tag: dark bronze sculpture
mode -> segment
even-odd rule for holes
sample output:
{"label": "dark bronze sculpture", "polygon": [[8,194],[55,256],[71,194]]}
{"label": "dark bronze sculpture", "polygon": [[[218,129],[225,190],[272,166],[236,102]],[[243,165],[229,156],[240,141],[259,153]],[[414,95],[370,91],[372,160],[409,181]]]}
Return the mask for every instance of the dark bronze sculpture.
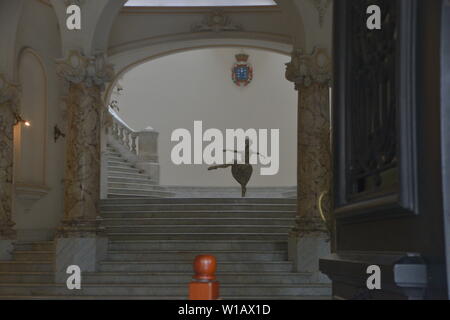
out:
{"label": "dark bronze sculpture", "polygon": [[[222,168],[226,168],[231,167],[231,171],[234,178],[241,186],[241,193],[242,197],[246,197],[246,191],[247,191],[246,187],[252,175],[253,171],[253,166],[249,163],[250,153],[250,140],[247,138],[245,142],[245,164],[238,164],[237,158],[234,159],[234,163],[230,164],[218,165],[209,167],[208,170],[214,170]],[[222,150],[225,152],[230,151],[236,153],[240,153],[236,150]],[[259,153],[255,153],[259,155]]]}

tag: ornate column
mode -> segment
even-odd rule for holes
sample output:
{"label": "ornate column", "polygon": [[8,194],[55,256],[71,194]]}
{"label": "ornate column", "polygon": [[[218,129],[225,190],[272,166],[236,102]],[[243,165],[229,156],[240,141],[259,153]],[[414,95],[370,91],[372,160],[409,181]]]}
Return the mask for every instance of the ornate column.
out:
{"label": "ornate column", "polygon": [[11,258],[12,242],[16,236],[16,232],[14,228],[15,223],[12,220],[13,175],[14,141],[14,127],[16,123],[16,118],[15,114],[17,111],[19,103],[19,87],[7,81],[4,76],[0,74],[0,260],[8,260]]}
{"label": "ornate column", "polygon": [[320,257],[329,253],[329,237],[327,226],[322,219],[319,207],[327,214],[330,208],[329,201],[331,189],[332,170],[331,165],[330,124],[329,89],[331,78],[331,62],[326,49],[315,49],[311,55],[305,55],[301,50],[295,50],[292,54],[292,60],[287,65],[286,78],[294,83],[299,95],[298,117],[298,208],[295,228],[290,232],[289,249],[290,258],[294,263],[297,272],[310,272],[316,275],[316,280],[326,280],[319,274],[318,263]]}
{"label": "ornate column", "polygon": [[100,196],[100,166],[101,120],[103,111],[105,107],[102,101],[102,94],[105,83],[112,80],[114,73],[112,66],[106,63],[106,58],[102,55],[87,57],[76,51],[71,51],[66,59],[58,61],[57,72],[67,84],[67,95],[66,99],[67,111],[66,156],[64,191],[64,217],[61,225],[57,231],[57,272],[64,272],[68,265],[73,264],[80,266],[83,271],[95,271],[96,262],[104,244],[104,240],[101,235],[99,206]]}

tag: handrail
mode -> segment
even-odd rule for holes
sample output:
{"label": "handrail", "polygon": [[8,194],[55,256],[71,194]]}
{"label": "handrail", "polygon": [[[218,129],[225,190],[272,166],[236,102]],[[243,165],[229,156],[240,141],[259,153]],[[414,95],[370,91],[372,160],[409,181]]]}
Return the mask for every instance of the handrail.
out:
{"label": "handrail", "polygon": [[323,191],[320,195],[318,199],[318,204],[319,214],[320,216],[327,228],[330,233],[332,232],[330,224],[332,222],[325,216],[323,206],[323,201],[324,197],[328,194],[328,191]]}
{"label": "handrail", "polygon": [[108,141],[124,158],[150,177],[152,179],[157,183],[159,180],[158,139],[158,132],[151,127],[147,127],[146,129],[139,131],[133,129],[120,117],[118,113],[109,106],[108,110],[112,120],[107,129],[107,137]]}
{"label": "handrail", "polygon": [[113,117],[116,120],[124,126],[129,130],[133,132],[137,132],[137,131],[128,126],[128,125],[118,114],[114,109],[109,106],[108,108],[109,112]]}
{"label": "handrail", "polygon": [[122,146],[123,146],[129,151],[135,155],[138,155],[137,144],[138,132],[132,129],[109,105],[108,110],[113,119],[112,124],[112,129],[111,133],[114,138],[119,141]]}

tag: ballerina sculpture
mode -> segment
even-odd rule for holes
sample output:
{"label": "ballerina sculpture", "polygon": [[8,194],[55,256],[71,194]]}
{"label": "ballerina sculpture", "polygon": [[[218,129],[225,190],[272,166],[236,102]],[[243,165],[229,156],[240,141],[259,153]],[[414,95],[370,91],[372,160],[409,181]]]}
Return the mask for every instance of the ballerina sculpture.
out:
{"label": "ballerina sculpture", "polygon": [[[231,167],[232,176],[241,186],[241,196],[244,197],[246,196],[246,191],[247,191],[246,187],[251,177],[253,172],[253,168],[249,161],[250,155],[250,139],[246,138],[245,143],[245,149],[244,153],[245,164],[238,164],[236,157],[234,159],[234,163],[230,164],[217,165],[208,167],[208,170],[214,170],[218,169]],[[235,154],[242,153],[242,151],[224,149],[223,152],[234,152]],[[262,155],[257,152],[252,154]]]}

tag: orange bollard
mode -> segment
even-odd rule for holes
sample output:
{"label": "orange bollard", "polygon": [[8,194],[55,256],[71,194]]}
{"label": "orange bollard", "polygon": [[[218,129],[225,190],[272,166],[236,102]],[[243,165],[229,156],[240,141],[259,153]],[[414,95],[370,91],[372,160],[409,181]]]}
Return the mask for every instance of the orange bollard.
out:
{"label": "orange bollard", "polygon": [[189,300],[215,300],[219,299],[219,283],[216,279],[215,273],[217,268],[217,264],[215,256],[210,255],[200,255],[195,258],[193,265],[195,274],[192,281],[189,285]]}

